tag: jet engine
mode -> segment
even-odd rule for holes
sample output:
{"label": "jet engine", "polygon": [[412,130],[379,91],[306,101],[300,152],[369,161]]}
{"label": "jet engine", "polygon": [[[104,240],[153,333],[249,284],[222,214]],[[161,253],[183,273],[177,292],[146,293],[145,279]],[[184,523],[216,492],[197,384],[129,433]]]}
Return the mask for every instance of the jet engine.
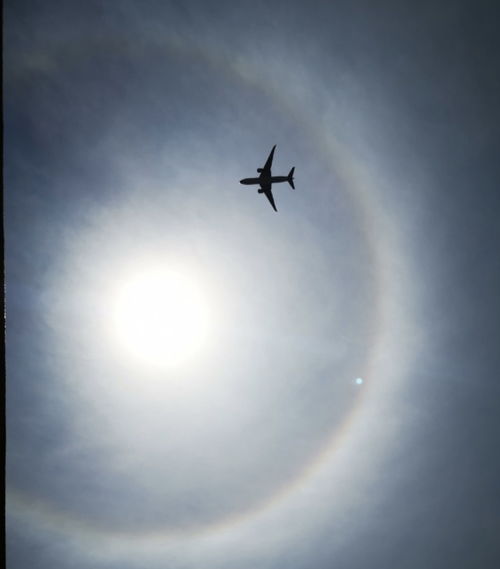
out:
{"label": "jet engine", "polygon": [[261,168],[257,168],[257,172],[260,173],[264,170]]}
{"label": "jet engine", "polygon": [[262,189],[258,189],[258,193],[264,193],[264,190]]}

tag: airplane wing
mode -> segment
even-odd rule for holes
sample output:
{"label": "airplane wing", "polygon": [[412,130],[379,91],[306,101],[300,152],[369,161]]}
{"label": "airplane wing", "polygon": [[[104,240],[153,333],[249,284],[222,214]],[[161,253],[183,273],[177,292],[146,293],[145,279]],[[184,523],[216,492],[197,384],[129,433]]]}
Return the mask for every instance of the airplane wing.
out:
{"label": "airplane wing", "polygon": [[271,167],[276,146],[277,145],[274,145],[271,151],[263,168],[262,169],[262,173],[267,174],[269,177],[271,174]]}
{"label": "airplane wing", "polygon": [[267,185],[263,187],[262,188],[264,194],[265,194],[274,210],[277,212],[271,188],[271,185]]}

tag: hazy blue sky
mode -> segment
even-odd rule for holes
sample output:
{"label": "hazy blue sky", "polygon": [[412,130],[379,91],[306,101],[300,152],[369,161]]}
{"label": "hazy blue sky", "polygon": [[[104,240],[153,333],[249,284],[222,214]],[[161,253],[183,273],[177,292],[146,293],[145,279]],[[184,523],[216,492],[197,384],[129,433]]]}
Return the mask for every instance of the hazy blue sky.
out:
{"label": "hazy blue sky", "polygon": [[[500,347],[499,316],[500,267],[499,124],[500,77],[497,3],[481,1],[281,2],[143,1],[11,1],[4,3],[4,201],[7,332],[7,558],[9,568],[152,569],[460,568],[500,566]],[[274,188],[277,214],[255,188],[238,184],[241,178],[255,175],[276,143],[273,174],[285,174],[295,165],[295,192],[283,183]]]}

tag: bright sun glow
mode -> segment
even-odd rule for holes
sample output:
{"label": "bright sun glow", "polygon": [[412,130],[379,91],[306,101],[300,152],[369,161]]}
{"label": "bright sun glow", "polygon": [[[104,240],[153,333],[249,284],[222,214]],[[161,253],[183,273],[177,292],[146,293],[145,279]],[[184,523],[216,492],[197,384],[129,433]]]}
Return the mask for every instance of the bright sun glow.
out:
{"label": "bright sun glow", "polygon": [[155,270],[142,273],[126,281],[117,292],[114,300],[113,323],[120,344],[123,350],[142,363],[158,366],[169,366],[181,364],[193,357],[199,352],[206,340],[208,332],[208,309],[207,304],[195,283],[177,273],[159,270]]}

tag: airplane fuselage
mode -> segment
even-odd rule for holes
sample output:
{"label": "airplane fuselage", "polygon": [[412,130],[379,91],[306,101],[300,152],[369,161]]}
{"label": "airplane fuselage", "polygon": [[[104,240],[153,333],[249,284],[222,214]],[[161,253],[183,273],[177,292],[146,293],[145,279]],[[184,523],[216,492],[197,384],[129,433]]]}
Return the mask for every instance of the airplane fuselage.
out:
{"label": "airplane fuselage", "polygon": [[266,185],[270,184],[283,182],[288,181],[289,178],[286,176],[272,176],[270,177],[247,178],[240,180],[240,183],[246,185]]}

